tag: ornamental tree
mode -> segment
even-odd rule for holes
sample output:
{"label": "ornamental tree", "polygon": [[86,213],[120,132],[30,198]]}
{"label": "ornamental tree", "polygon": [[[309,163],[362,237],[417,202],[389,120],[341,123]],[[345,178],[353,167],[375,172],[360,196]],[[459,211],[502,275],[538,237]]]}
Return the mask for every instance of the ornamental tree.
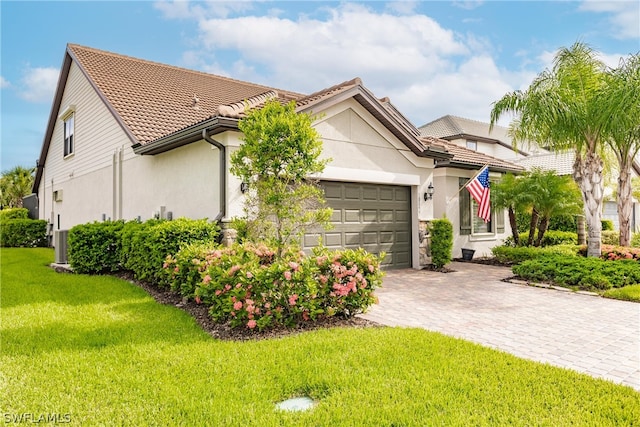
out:
{"label": "ornamental tree", "polygon": [[239,128],[244,134],[243,143],[231,156],[231,172],[248,185],[245,202],[245,212],[247,216],[247,239],[254,241],[264,241],[274,244],[281,255],[288,246],[298,246],[306,229],[317,224],[327,228],[332,210],[325,207],[324,195],[313,176],[323,171],[328,159],[321,160],[322,142],[318,133],[312,126],[313,118],[308,114],[295,112],[295,102],[283,105],[276,100],[269,100],[262,108],[250,110],[245,118],[240,121]]}

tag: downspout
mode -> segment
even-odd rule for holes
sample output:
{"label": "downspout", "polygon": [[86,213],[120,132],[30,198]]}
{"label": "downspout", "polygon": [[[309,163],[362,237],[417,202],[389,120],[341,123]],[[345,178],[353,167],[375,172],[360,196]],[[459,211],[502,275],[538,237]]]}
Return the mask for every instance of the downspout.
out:
{"label": "downspout", "polygon": [[214,219],[215,222],[219,221],[226,216],[226,147],[222,144],[220,142],[216,141],[209,136],[206,129],[202,129],[202,137],[205,141],[219,149],[220,163],[219,167],[220,169],[220,180],[219,178],[220,186],[220,211]]}

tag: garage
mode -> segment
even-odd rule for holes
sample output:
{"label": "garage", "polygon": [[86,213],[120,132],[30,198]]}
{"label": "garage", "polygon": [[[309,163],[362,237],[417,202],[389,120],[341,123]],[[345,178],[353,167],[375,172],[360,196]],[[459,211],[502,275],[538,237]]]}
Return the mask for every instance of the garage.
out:
{"label": "garage", "polygon": [[386,256],[383,262],[384,268],[411,268],[411,222],[410,187],[324,181],[319,184],[324,189],[327,205],[333,209],[332,223],[333,228],[327,231],[307,233],[304,237],[304,248],[309,249],[318,245],[318,238],[321,234],[325,246],[332,249],[362,247],[369,252],[377,254],[385,251]]}

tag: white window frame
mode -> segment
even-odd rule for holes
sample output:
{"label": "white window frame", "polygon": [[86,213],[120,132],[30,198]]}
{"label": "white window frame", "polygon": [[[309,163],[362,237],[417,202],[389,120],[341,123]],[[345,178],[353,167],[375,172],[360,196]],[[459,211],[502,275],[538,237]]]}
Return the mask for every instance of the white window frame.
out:
{"label": "white window frame", "polygon": [[477,141],[471,140],[467,140],[466,143],[466,148],[470,150],[477,151]]}
{"label": "white window frame", "polygon": [[68,158],[73,156],[75,152],[76,139],[75,136],[75,105],[70,105],[63,110],[63,112],[59,115],[59,119],[63,122],[63,158]]}

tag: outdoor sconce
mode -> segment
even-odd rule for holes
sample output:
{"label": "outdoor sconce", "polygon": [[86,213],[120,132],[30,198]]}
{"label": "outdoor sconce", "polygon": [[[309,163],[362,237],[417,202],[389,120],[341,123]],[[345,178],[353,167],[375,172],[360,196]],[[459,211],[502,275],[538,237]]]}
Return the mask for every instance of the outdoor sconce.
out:
{"label": "outdoor sconce", "polygon": [[247,192],[248,190],[248,183],[244,182],[242,182],[240,186],[240,190],[243,194]]}
{"label": "outdoor sconce", "polygon": [[434,190],[432,183],[431,182],[427,188],[427,191],[425,192],[423,196],[425,201],[430,200],[433,198]]}

